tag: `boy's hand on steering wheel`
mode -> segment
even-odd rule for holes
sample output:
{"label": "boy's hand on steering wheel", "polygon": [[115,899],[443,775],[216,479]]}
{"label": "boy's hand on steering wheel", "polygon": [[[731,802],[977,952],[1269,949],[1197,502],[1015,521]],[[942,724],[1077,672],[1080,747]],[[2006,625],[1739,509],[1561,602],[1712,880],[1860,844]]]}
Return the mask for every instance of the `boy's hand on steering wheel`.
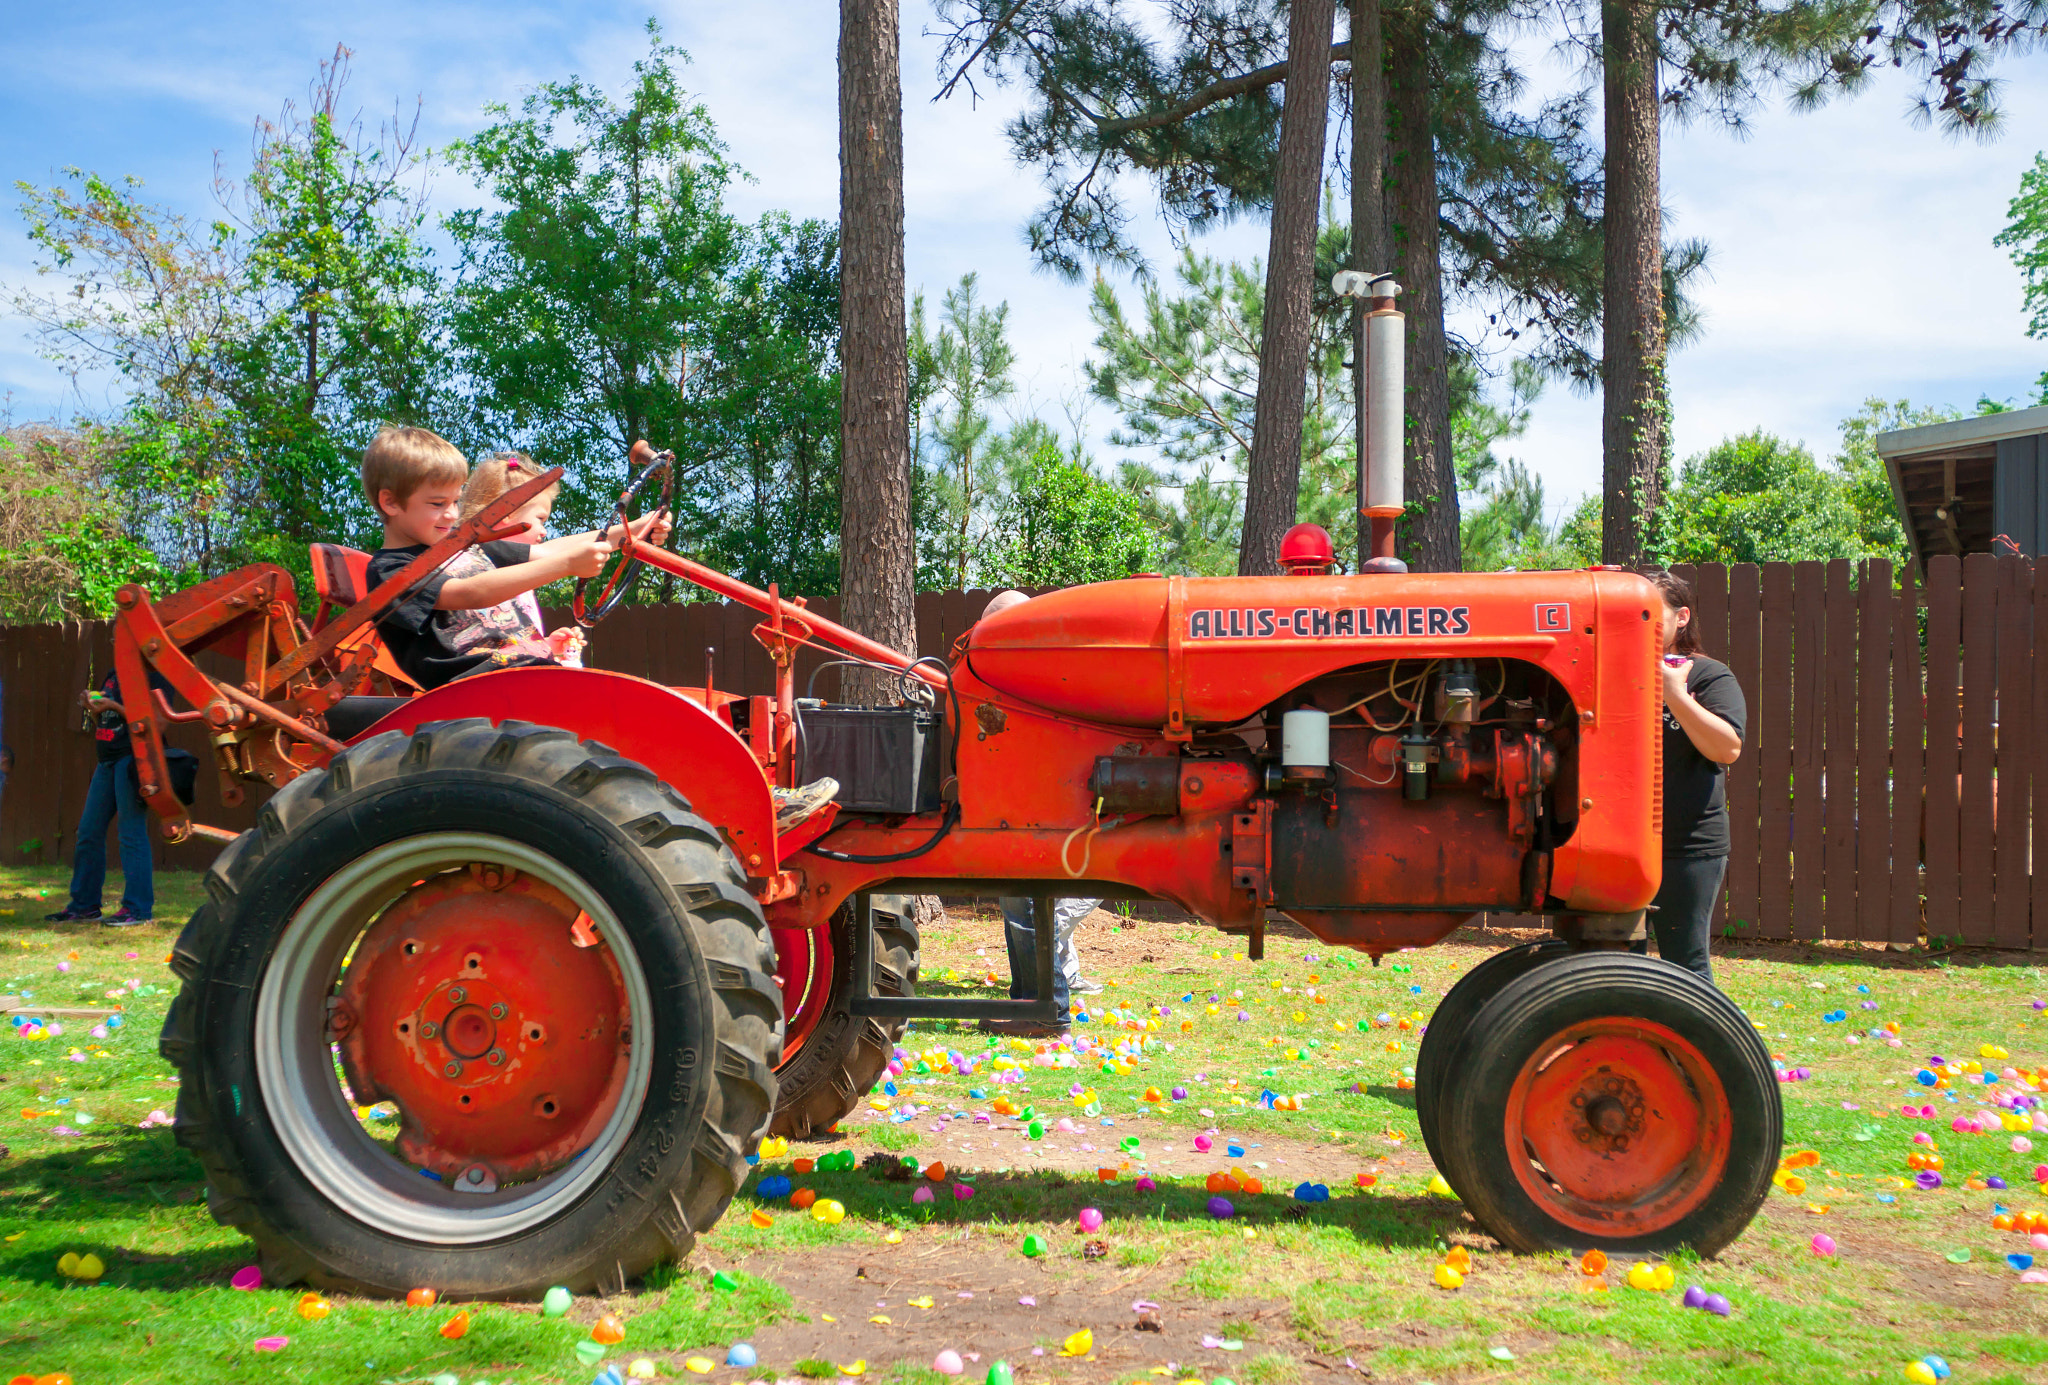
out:
{"label": "boy's hand on steering wheel", "polygon": [[612,554],[615,546],[604,532],[589,532],[556,539],[537,546],[536,557],[542,549],[549,559],[561,564],[565,576],[587,578],[596,576],[605,562]]}

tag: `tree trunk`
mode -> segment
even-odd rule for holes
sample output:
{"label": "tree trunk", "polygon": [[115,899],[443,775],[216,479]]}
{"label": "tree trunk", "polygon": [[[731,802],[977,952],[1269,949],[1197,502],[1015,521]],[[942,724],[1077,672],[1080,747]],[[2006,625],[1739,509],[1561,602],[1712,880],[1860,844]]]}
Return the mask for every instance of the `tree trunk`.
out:
{"label": "tree trunk", "polygon": [[1609,0],[1603,7],[1605,170],[1603,309],[1603,502],[1602,557],[1608,563],[1635,566],[1644,561],[1645,528],[1661,500],[1667,434],[1660,186],[1660,119],[1655,6],[1640,0]]}
{"label": "tree trunk", "polygon": [[1447,347],[1441,276],[1437,166],[1431,118],[1431,74],[1427,38],[1427,11],[1390,14],[1384,26],[1391,94],[1391,161],[1393,165],[1393,238],[1406,321],[1405,379],[1407,404],[1402,555],[1415,571],[1458,571],[1461,567],[1458,499],[1451,444]]}
{"label": "tree trunk", "polygon": [[[842,622],[857,632],[909,654],[915,654],[915,552],[912,528],[908,444],[908,359],[905,314],[904,217],[898,0],[841,0],[840,72],[842,465],[841,562]],[[895,700],[896,678],[855,669],[841,686],[848,700],[873,703]]]}
{"label": "tree trunk", "polygon": [[1296,516],[1301,456],[1301,433],[1311,339],[1315,244],[1330,82],[1330,47],[1336,0],[1294,0],[1289,17],[1288,70],[1276,169],[1261,342],[1259,380],[1239,566],[1240,574],[1277,573],[1280,540]]}
{"label": "tree trunk", "polygon": [[[1387,136],[1387,87],[1379,0],[1350,0],[1351,190],[1351,268],[1375,274],[1391,269],[1386,210]],[[1367,423],[1363,300],[1354,300],[1352,349],[1358,506],[1362,508],[1366,499]],[[1360,567],[1370,558],[1370,525],[1362,514],[1357,529],[1357,562]]]}

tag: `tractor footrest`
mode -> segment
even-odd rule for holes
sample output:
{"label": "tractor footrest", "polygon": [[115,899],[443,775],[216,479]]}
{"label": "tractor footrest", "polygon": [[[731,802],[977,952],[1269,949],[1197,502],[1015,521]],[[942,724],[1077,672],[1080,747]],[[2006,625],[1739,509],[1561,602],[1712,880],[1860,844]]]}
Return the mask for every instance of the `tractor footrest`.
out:
{"label": "tractor footrest", "polygon": [[873,993],[875,970],[871,897],[865,893],[854,896],[855,915],[853,985],[848,1008],[854,1016],[884,1019],[1007,1019],[1057,1025],[1067,1020],[1054,994],[1054,967],[1059,963],[1052,897],[1034,897],[1032,902],[1035,972],[1035,997],[1023,999],[989,999],[958,997],[883,996]]}

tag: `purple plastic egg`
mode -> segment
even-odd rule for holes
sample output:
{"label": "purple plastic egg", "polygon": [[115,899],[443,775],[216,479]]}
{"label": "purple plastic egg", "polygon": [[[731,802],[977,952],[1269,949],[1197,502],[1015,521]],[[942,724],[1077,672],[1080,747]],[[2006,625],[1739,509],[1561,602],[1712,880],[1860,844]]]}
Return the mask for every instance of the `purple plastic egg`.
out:
{"label": "purple plastic egg", "polygon": [[1235,1209],[1232,1203],[1225,1197],[1218,1195],[1208,1200],[1207,1211],[1214,1218],[1220,1220],[1230,1219],[1235,1215]]}
{"label": "purple plastic egg", "polygon": [[2007,1190],[2008,1182],[1998,1175],[1989,1175],[1986,1179],[1987,1188],[1993,1190]]}
{"label": "purple plastic egg", "polygon": [[1700,1286],[1692,1285],[1685,1290],[1682,1301],[1685,1307],[1697,1309],[1704,1308],[1707,1301],[1706,1291]]}
{"label": "purple plastic egg", "polygon": [[1917,1187],[1923,1191],[1930,1191],[1940,1188],[1943,1184],[1943,1180],[1939,1172],[1929,1169],[1923,1169],[1916,1175],[1915,1182]]}
{"label": "purple plastic egg", "polygon": [[1726,1318],[1731,1315],[1732,1307],[1729,1301],[1725,1296],[1717,1293],[1707,1295],[1703,1306],[1705,1310],[1718,1316]]}
{"label": "purple plastic egg", "polygon": [[1187,1099],[1188,1093],[1185,1087],[1180,1086],[1176,1086],[1171,1089],[1171,1098],[1176,1101],[1182,1101]]}

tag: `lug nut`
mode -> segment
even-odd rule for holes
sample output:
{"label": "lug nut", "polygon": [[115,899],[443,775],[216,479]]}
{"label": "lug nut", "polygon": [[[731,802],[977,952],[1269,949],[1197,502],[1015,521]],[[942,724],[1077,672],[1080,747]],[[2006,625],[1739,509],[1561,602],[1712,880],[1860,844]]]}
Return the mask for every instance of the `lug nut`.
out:
{"label": "lug nut", "polygon": [[463,1071],[463,1065],[458,1061],[452,1060],[444,1066],[443,1072],[446,1077],[453,1078],[461,1077]]}
{"label": "lug nut", "polygon": [[505,1061],[505,1055],[501,1048],[492,1048],[486,1056],[486,1061],[493,1066],[501,1066]]}
{"label": "lug nut", "polygon": [[420,1026],[420,1030],[422,1038],[431,1039],[436,1037],[439,1031],[439,1026],[431,1021],[423,1021]]}
{"label": "lug nut", "polygon": [[494,1019],[503,1021],[509,1015],[508,1007],[502,1002],[492,1004],[489,1012]]}
{"label": "lug nut", "polygon": [[452,1004],[462,1004],[466,998],[466,990],[462,987],[457,986],[449,988],[448,998]]}

